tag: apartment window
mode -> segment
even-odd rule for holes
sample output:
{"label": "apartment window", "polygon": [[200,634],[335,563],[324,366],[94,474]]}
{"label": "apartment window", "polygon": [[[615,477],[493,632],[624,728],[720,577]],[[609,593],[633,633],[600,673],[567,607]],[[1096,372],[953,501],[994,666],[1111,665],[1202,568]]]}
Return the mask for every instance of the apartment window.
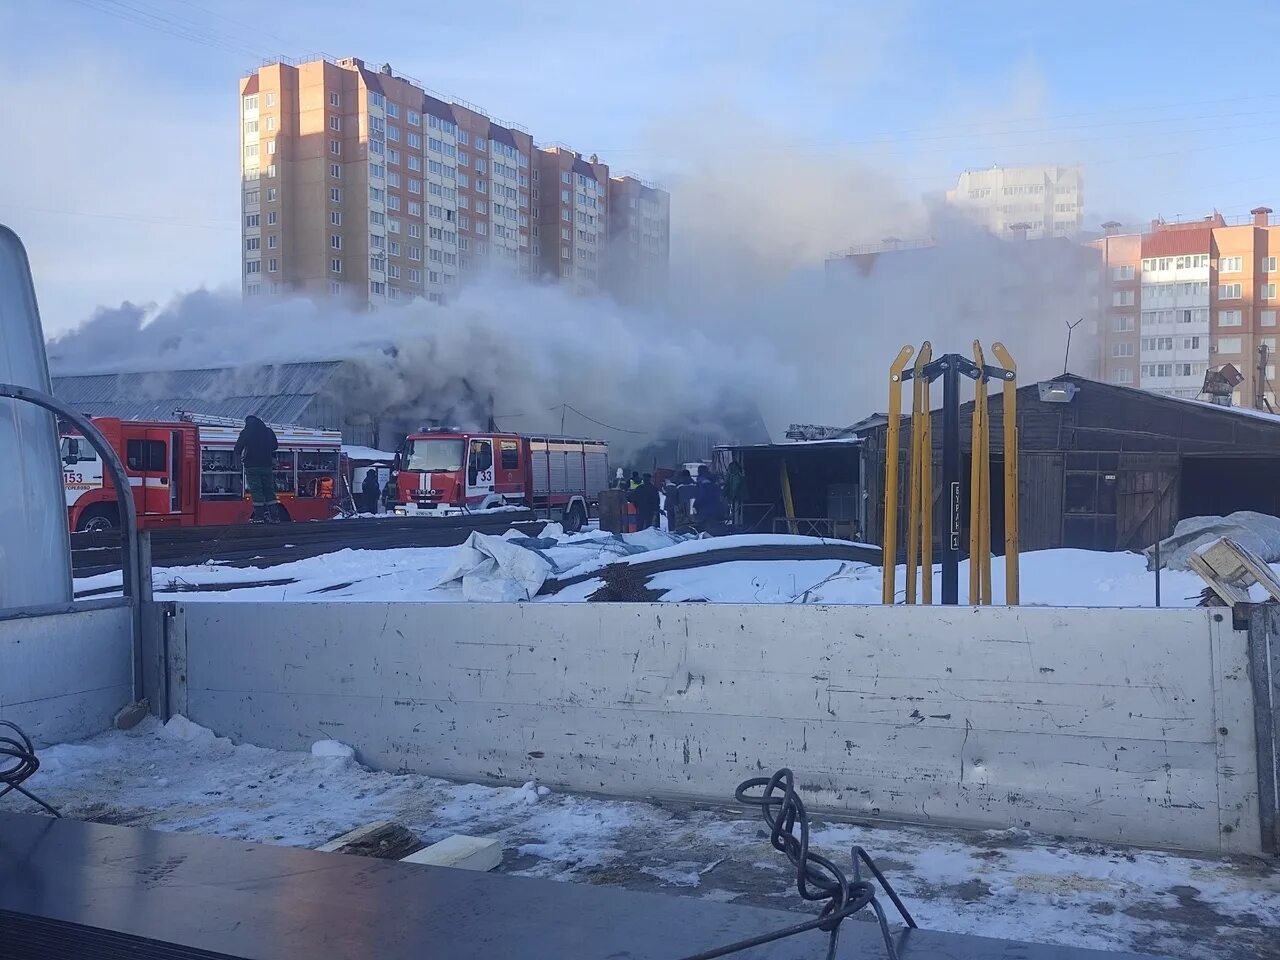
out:
{"label": "apartment window", "polygon": [[[261,283],[250,283],[246,285],[246,295],[255,296],[261,294]],[[135,441],[129,441],[131,445]]]}
{"label": "apartment window", "polygon": [[470,217],[466,215],[459,215],[458,224],[461,229],[469,229],[471,224]]}
{"label": "apartment window", "polygon": [[394,234],[400,234],[401,226],[400,220],[393,218],[389,218],[387,224],[388,232]]}
{"label": "apartment window", "polygon": [[380,93],[370,91],[369,98],[371,105],[375,106],[383,109],[385,101],[384,96]]}
{"label": "apartment window", "polygon": [[388,141],[397,142],[400,140],[400,131],[398,127],[389,123],[386,128],[386,137]]}
{"label": "apartment window", "polygon": [[260,214],[253,214],[245,216],[245,227],[258,227],[260,222]]}
{"label": "apartment window", "polygon": [[374,295],[384,295],[386,291],[386,284],[383,282],[370,280],[370,293]]}
{"label": "apartment window", "polygon": [[429,227],[429,238],[438,241],[442,239],[443,231],[441,227]]}
{"label": "apartment window", "polygon": [[267,222],[268,226],[277,224],[277,213],[274,211],[269,211],[267,215]]}
{"label": "apartment window", "polygon": [[1218,327],[1237,327],[1242,325],[1242,310],[1220,310],[1218,313]]}
{"label": "apartment window", "polygon": [[389,255],[394,256],[399,256],[401,251],[400,243],[397,241],[389,241],[388,250]]}
{"label": "apartment window", "polygon": [[329,175],[334,178],[340,178],[342,169],[340,164],[336,163],[331,163],[329,166]]}
{"label": "apartment window", "polygon": [[475,191],[479,193],[486,193],[486,181],[478,177],[475,181]]}
{"label": "apartment window", "polygon": [[[1121,293],[1117,293],[1115,303],[1118,305],[1122,304],[1121,297],[1126,294],[1129,299],[1122,302],[1131,305],[1133,302],[1133,294],[1130,290]],[[571,211],[567,208],[562,208],[561,213],[561,219],[565,221],[572,222],[573,218]]]}
{"label": "apartment window", "polygon": [[420,157],[414,154],[410,154],[407,161],[408,168],[412,171],[416,172],[420,172],[422,168],[422,161]]}
{"label": "apartment window", "polygon": [[251,190],[245,192],[245,203],[250,205],[260,203],[260,190]]}
{"label": "apartment window", "polygon": [[386,239],[383,235],[371,234],[370,237],[370,245],[371,249],[382,250],[386,248]]}
{"label": "apartment window", "polygon": [[399,107],[396,103],[389,101],[386,102],[385,111],[387,116],[393,118],[398,118],[399,114]]}
{"label": "apartment window", "polygon": [[1277,310],[1261,310],[1259,316],[1259,322],[1260,326],[1268,326],[1266,327],[1276,326],[1276,322]]}
{"label": "apartment window", "polygon": [[1242,338],[1238,337],[1220,337],[1217,341],[1217,352],[1220,354],[1240,354],[1242,347]]}
{"label": "apartment window", "polygon": [[571,192],[568,190],[561,190],[560,194],[560,198],[562,203],[566,203],[570,202],[571,196]]}
{"label": "apartment window", "polygon": [[1134,356],[1134,345],[1128,342],[1114,344],[1113,356],[1118,358]]}
{"label": "apartment window", "polygon": [[488,211],[488,206],[487,201],[477,200],[475,206],[475,212],[478,214],[486,214]]}
{"label": "apartment window", "polygon": [[334,226],[341,226],[341,211],[330,211],[330,223]]}
{"label": "apartment window", "polygon": [[257,111],[259,102],[257,95],[252,95],[244,98],[243,105],[245,111]]}
{"label": "apartment window", "polygon": [[1241,272],[1243,264],[1243,258],[1238,255],[1233,257],[1220,257],[1218,263],[1218,268],[1220,273],[1224,273]]}
{"label": "apartment window", "polygon": [[252,260],[245,263],[246,274],[257,274],[261,272],[261,260]]}
{"label": "apartment window", "polygon": [[1112,382],[1118,384],[1128,384],[1132,382],[1132,369],[1128,367],[1123,367],[1113,370]]}
{"label": "apartment window", "polygon": [[539,236],[539,227],[535,224],[531,229],[532,236],[536,238]]}
{"label": "apartment window", "polygon": [[572,179],[570,173],[566,171],[561,173],[561,181],[565,184],[572,185]]}
{"label": "apartment window", "polygon": [[453,253],[447,252],[443,254],[444,264],[456,266],[457,264],[457,255]]}
{"label": "apartment window", "polygon": [[433,262],[440,262],[442,259],[442,251],[435,249],[429,249],[428,254],[429,260]]}
{"label": "apartment window", "polygon": [[276,152],[276,141],[273,139],[267,142],[267,155],[274,155]]}
{"label": "apartment window", "polygon": [[274,132],[276,129],[276,117],[267,117],[265,123],[266,124],[265,128],[267,132]]}
{"label": "apartment window", "polygon": [[329,295],[334,296],[341,294],[341,283],[337,281],[329,281],[328,288]]}
{"label": "apartment window", "polygon": [[1263,258],[1263,269],[1267,272],[1275,272],[1277,269],[1277,257],[1273,256]]}
{"label": "apartment window", "polygon": [[376,256],[370,258],[370,272],[384,272],[385,268],[385,261],[380,256]]}
{"label": "apartment window", "polygon": [[266,192],[266,198],[267,202],[275,202],[278,198],[278,193],[277,189],[273,187],[274,188],[268,188]]}
{"label": "apartment window", "polygon": [[566,260],[570,259],[571,257],[570,247],[566,245],[562,245],[560,253],[561,259]]}
{"label": "apartment window", "polygon": [[463,194],[459,194],[457,198],[458,206],[463,209],[469,208],[470,202],[469,198]]}
{"label": "apartment window", "polygon": [[572,263],[562,263],[560,267],[560,275],[565,278],[572,277],[573,271]]}
{"label": "apartment window", "polygon": [[1242,283],[1230,283],[1228,284],[1220,284],[1218,288],[1218,300],[1241,299],[1242,295]]}
{"label": "apartment window", "polygon": [[334,155],[341,155],[341,141],[337,139],[331,138],[329,141],[329,145],[330,153]]}
{"label": "apartment window", "polygon": [[401,207],[400,197],[396,195],[390,195],[387,199],[387,203],[388,209],[395,211],[399,211]]}
{"label": "apartment window", "polygon": [[474,231],[479,235],[487,235],[488,231],[488,227],[486,223],[481,221],[476,223],[474,226]]}
{"label": "apartment window", "polygon": [[333,131],[341,131],[341,118],[337,116],[329,116],[329,129]]}
{"label": "apartment window", "polygon": [[401,179],[399,173],[392,171],[387,178],[388,186],[394,188],[399,188],[401,185]]}
{"label": "apartment window", "polygon": [[409,178],[408,183],[408,189],[411,194],[421,194],[422,190],[422,181],[414,178]]}
{"label": "apartment window", "polygon": [[561,237],[563,240],[567,240],[571,239],[571,232],[570,228],[561,226]]}
{"label": "apartment window", "polygon": [[1266,283],[1259,286],[1259,299],[1263,300],[1276,299],[1276,291],[1277,285],[1274,283]]}
{"label": "apartment window", "polygon": [[[340,106],[340,96],[338,92],[330,91],[328,95],[329,105],[336,108]],[[338,129],[335,126],[334,129]]]}
{"label": "apartment window", "polygon": [[246,239],[246,250],[256,250],[260,249],[260,237],[250,237]]}
{"label": "apartment window", "polygon": [[460,250],[465,251],[469,249],[469,238],[463,237],[459,239],[458,244]]}
{"label": "apartment window", "polygon": [[406,140],[408,147],[415,149],[421,149],[422,141],[420,134],[410,131],[407,135]]}
{"label": "apartment window", "polygon": [[388,148],[386,154],[388,164],[398,165],[400,162],[400,155],[398,150],[394,148]]}
{"label": "apartment window", "polygon": [[464,173],[458,173],[457,178],[457,185],[461,188],[467,188],[470,184],[470,179],[468,175]]}
{"label": "apartment window", "polygon": [[277,173],[276,165],[273,163],[268,166],[267,170],[267,174],[268,178],[276,178]]}
{"label": "apartment window", "polygon": [[[422,214],[422,206],[419,202],[410,200],[408,204],[408,212],[410,216],[421,218]],[[433,207],[433,210],[439,210],[439,207]],[[438,212],[432,215],[440,216]]]}
{"label": "apartment window", "polygon": [[373,187],[369,187],[369,196],[371,201],[380,203],[385,202],[386,193],[383,188]]}
{"label": "apartment window", "polygon": [[420,239],[422,235],[422,228],[420,224],[409,223],[408,227],[407,234],[410,239]]}
{"label": "apartment window", "polygon": [[245,122],[245,132],[248,134],[257,134],[259,129],[259,124],[258,120],[254,120]]}
{"label": "apartment window", "polygon": [[421,247],[410,245],[407,249],[407,255],[409,260],[416,261],[422,261],[422,251]]}
{"label": "apartment window", "polygon": [[459,130],[457,134],[457,139],[460,144],[468,144],[470,139],[467,131],[463,130]]}
{"label": "apartment window", "polygon": [[483,158],[478,157],[475,161],[475,168],[478,173],[485,173],[487,170],[487,161]]}
{"label": "apartment window", "polygon": [[1135,328],[1135,318],[1131,315],[1122,315],[1113,317],[1113,331],[1118,333],[1133,332]]}
{"label": "apartment window", "polygon": [[410,269],[409,274],[410,283],[420,284],[422,281],[422,275],[420,270],[416,269]]}
{"label": "apartment window", "polygon": [[279,236],[274,234],[267,237],[268,242],[267,245],[268,249],[274,249],[278,248]]}
{"label": "apartment window", "polygon": [[485,152],[487,144],[487,141],[483,138],[477,137],[473,144],[474,148],[477,152]]}
{"label": "apartment window", "polygon": [[532,256],[536,257],[540,256],[540,244],[536,242],[532,244]]}
{"label": "apartment window", "polygon": [[420,114],[411,109],[407,111],[407,120],[410,125],[415,126],[421,126],[421,118]]}
{"label": "apartment window", "polygon": [[252,143],[250,144],[246,144],[245,149],[245,158],[255,158],[259,156],[259,143]]}
{"label": "apartment window", "polygon": [[331,272],[338,273],[342,272],[342,261],[338,258],[332,258],[330,262],[330,268]]}
{"label": "apartment window", "polygon": [[397,280],[401,278],[401,273],[399,265],[389,264],[387,268],[387,275],[389,280],[392,279]]}
{"label": "apartment window", "polygon": [[275,258],[270,258],[268,261],[268,272],[278,272],[278,260]]}
{"label": "apartment window", "polygon": [[330,240],[331,249],[340,250],[342,246],[342,237],[338,234],[332,234]]}

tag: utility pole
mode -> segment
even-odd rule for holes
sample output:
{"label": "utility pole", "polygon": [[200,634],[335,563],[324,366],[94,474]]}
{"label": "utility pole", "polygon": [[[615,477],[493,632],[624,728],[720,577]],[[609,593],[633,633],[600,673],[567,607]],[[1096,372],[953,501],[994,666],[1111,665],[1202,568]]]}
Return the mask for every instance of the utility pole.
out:
{"label": "utility pole", "polygon": [[1266,373],[1268,357],[1268,347],[1264,343],[1259,345],[1254,405],[1256,409],[1267,410],[1269,405],[1266,399],[1267,378]]}

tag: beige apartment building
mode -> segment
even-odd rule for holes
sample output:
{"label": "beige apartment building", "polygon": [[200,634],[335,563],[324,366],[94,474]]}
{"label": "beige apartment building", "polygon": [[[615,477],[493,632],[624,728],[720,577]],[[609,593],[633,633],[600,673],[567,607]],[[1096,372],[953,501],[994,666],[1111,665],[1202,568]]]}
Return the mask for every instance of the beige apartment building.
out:
{"label": "beige apartment building", "polygon": [[[247,296],[299,295],[337,298],[357,307],[426,298],[439,303],[467,279],[488,275],[571,282],[578,291],[631,290],[638,282],[626,272],[631,259],[609,257],[608,214],[612,184],[607,165],[560,146],[540,150],[525,127],[493,119],[475,105],[441,99],[385,65],[375,72],[356,58],[267,65],[240,81],[243,293]],[[662,234],[666,237],[669,198],[661,194]],[[643,261],[648,279],[666,276]],[[620,178],[618,189],[630,197],[631,185]]]}
{"label": "beige apartment building", "polygon": [[946,192],[946,201],[1001,238],[1012,239],[1011,233],[1016,232],[1018,238],[1037,239],[1052,237],[1075,238],[1083,226],[1084,180],[1082,169],[1078,166],[1028,165],[965,171],[959,176],[956,186]]}
{"label": "beige apartment building", "polygon": [[1102,333],[1104,375],[1110,382],[1136,386],[1173,396],[1201,399],[1206,371],[1230,364],[1244,377],[1231,397],[1234,405],[1275,409],[1276,397],[1277,285],[1280,281],[1276,255],[1280,253],[1280,225],[1270,224],[1271,209],[1258,206],[1246,222],[1230,225],[1220,213],[1197,221],[1173,223],[1155,219],[1147,232],[1122,234],[1118,223],[1104,223],[1104,236],[1090,244],[1101,251],[1108,285]]}
{"label": "beige apartment building", "polygon": [[670,199],[667,193],[653,184],[631,175],[611,178],[608,200],[609,274],[615,279],[611,290],[625,302],[649,302],[656,293],[660,294],[667,287],[670,247]]}

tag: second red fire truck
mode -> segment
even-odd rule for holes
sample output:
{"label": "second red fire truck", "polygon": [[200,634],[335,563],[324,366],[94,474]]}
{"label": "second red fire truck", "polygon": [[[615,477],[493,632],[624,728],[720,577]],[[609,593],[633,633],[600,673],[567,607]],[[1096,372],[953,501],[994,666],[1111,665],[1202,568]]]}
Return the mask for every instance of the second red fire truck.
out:
{"label": "second red fire truck", "polygon": [[569,532],[582,528],[598,503],[599,493],[609,486],[608,445],[606,441],[548,436],[527,436],[495,432],[469,432],[452,429],[432,429],[409,435],[398,458],[397,512],[403,514],[436,514],[514,505],[528,507],[561,522]]}

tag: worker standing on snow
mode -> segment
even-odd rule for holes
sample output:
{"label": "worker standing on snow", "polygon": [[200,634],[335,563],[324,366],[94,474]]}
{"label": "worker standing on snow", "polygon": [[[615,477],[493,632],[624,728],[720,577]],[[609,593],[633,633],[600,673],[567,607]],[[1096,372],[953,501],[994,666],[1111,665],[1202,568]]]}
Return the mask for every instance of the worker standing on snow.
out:
{"label": "worker standing on snow", "polygon": [[382,494],[384,509],[388,512],[393,512],[398,501],[398,494],[397,471],[392,470],[385,486]]}
{"label": "worker standing on snow", "polygon": [[656,525],[659,503],[659,491],[653,483],[651,474],[645,473],[639,486],[632,490],[628,496],[628,502],[635,505],[636,511],[636,531],[647,529]]}
{"label": "worker standing on snow", "polygon": [[693,491],[693,510],[696,515],[701,529],[708,532],[713,532],[722,524],[724,516],[723,498],[717,481],[705,464],[698,468],[698,479]]}
{"label": "worker standing on snow", "polygon": [[676,531],[687,527],[690,522],[690,516],[692,500],[695,487],[691,475],[687,469],[683,469],[675,476],[673,492],[668,495],[668,508],[669,530]]}
{"label": "worker standing on snow", "polygon": [[629,489],[634,491],[640,487],[642,482],[639,471],[632,471],[629,484]]}
{"label": "worker standing on snow", "polygon": [[381,495],[382,487],[379,482],[376,469],[370,468],[366,474],[361,487],[363,498],[363,513],[378,514],[378,505]]}
{"label": "worker standing on snow", "polygon": [[246,483],[250,492],[253,505],[251,522],[278,522],[279,518],[276,513],[277,502],[273,475],[274,455],[278,447],[278,440],[273,430],[255,415],[249,415],[233,449],[233,456],[239,458],[242,464]]}
{"label": "worker standing on snow", "polygon": [[736,458],[728,466],[725,477],[725,498],[728,502],[730,522],[736,526],[742,526],[742,505],[745,494],[745,473],[742,465]]}

